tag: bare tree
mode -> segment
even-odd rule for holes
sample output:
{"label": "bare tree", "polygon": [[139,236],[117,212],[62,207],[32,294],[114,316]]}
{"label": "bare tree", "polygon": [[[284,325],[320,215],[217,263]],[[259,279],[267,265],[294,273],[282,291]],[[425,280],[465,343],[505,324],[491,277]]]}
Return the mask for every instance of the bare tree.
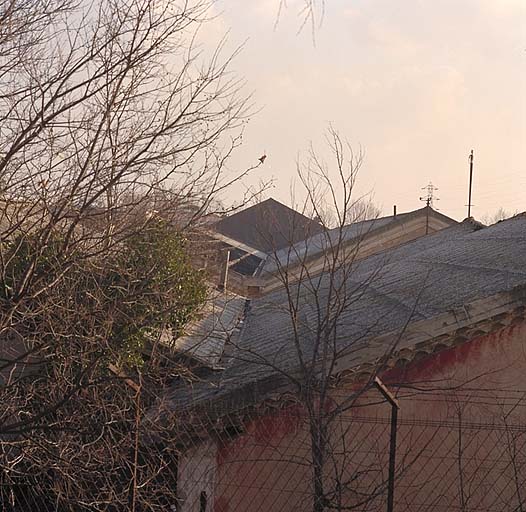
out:
{"label": "bare tree", "polygon": [[[318,27],[321,26],[325,12],[325,0],[302,0],[301,4],[298,10],[298,14],[300,21],[300,25],[297,32],[300,32],[308,26],[310,28],[313,41],[315,41],[315,32]],[[286,0],[279,0],[276,22],[276,27],[279,22],[284,10],[288,8]]]}
{"label": "bare tree", "polygon": [[[3,405],[0,421],[3,501],[18,510],[156,510],[177,499],[167,471],[176,450],[165,457],[142,448],[156,428],[145,423],[142,412],[169,381],[191,375],[162,342],[163,332],[177,337],[207,297],[202,274],[191,267],[188,254],[194,250],[192,228],[213,209],[221,192],[257,165],[235,174],[226,171],[227,160],[240,142],[240,132],[249,104],[241,89],[243,83],[228,71],[233,54],[224,56],[223,42],[207,59],[197,44],[199,27],[207,22],[209,2],[202,1],[174,3],[161,0],[117,0],[88,2],[69,0],[0,0],[0,281],[1,397]],[[170,431],[157,432],[159,439],[170,435]]]}
{"label": "bare tree", "polygon": [[[297,382],[300,402],[307,412],[312,462],[312,487],[313,497],[312,510],[316,512],[332,508],[341,510],[343,495],[347,493],[347,486],[353,484],[344,477],[345,470],[338,465],[342,463],[331,456],[333,447],[339,445],[346,436],[339,432],[336,439],[333,435],[339,428],[334,428],[343,413],[351,407],[368,386],[337,403],[332,389],[338,361],[351,349],[349,342],[343,343],[340,325],[345,314],[374,278],[374,275],[358,285],[353,283],[354,264],[360,249],[360,242],[346,245],[346,231],[349,225],[367,218],[372,206],[356,193],[356,181],[363,162],[362,151],[356,154],[348,143],[344,141],[336,130],[330,128],[327,134],[327,145],[331,151],[333,159],[332,169],[322,160],[311,145],[306,162],[298,166],[300,179],[307,193],[307,203],[323,223],[322,242],[324,257],[322,268],[311,273],[307,252],[300,257],[300,272],[292,277],[287,267],[278,261],[279,270],[286,292],[289,312],[294,323],[294,344],[299,364],[299,378]],[[332,211],[335,221],[333,225],[323,222],[322,210]],[[306,336],[311,340],[310,347],[306,354],[304,342]],[[304,310],[307,303],[312,305],[310,313],[305,314]],[[313,5],[309,2],[308,8],[312,11]]]}
{"label": "bare tree", "polygon": [[511,217],[519,213],[518,209],[512,212],[508,211],[502,207],[499,208],[493,215],[485,214],[481,219],[482,222],[487,225],[491,225]]}
{"label": "bare tree", "polygon": [[[371,206],[356,190],[357,177],[363,162],[363,152],[356,153],[334,128],[328,128],[326,140],[332,158],[330,164],[321,159],[312,144],[305,158],[297,163],[304,201],[297,208],[320,223],[320,229],[308,239],[273,252],[267,265],[279,279],[280,287],[268,299],[270,308],[288,325],[286,345],[277,360],[274,353],[267,354],[240,344],[232,357],[247,361],[276,374],[292,390],[290,400],[302,409],[306,437],[298,434],[295,442],[301,444],[305,459],[295,454],[294,459],[310,469],[310,502],[302,504],[305,508],[317,512],[328,510],[366,509],[366,504],[386,491],[386,478],[364,495],[358,491],[370,472],[378,472],[378,465],[353,474],[346,444],[352,424],[343,418],[373,385],[376,369],[363,384],[347,394],[337,393],[334,386],[340,371],[339,361],[351,354],[358,344],[372,332],[373,325],[349,334],[349,315],[371,287],[380,272],[380,267],[357,275],[362,253],[362,242],[375,222],[360,222],[369,217]],[[386,356],[395,349],[394,345],[386,348]]]}
{"label": "bare tree", "polygon": [[[177,415],[176,403],[186,411],[177,419],[188,440],[188,452],[182,479],[189,494],[188,511],[198,502],[199,492],[212,490],[218,507],[244,511],[256,502],[262,510],[381,510],[389,494],[391,475],[397,474],[396,508],[414,509],[447,507],[515,510],[522,505],[521,484],[523,429],[517,424],[507,427],[507,447],[501,429],[491,416],[502,397],[490,395],[502,385],[513,397],[520,379],[498,383],[497,371],[510,371],[508,361],[497,369],[492,350],[485,351],[486,361],[471,358],[464,366],[461,350],[480,352],[476,339],[486,336],[490,339],[513,319],[488,316],[477,325],[468,315],[463,325],[455,311],[448,312],[452,328],[446,336],[437,333],[437,325],[446,326],[445,317],[429,316],[424,311],[449,300],[458,302],[458,290],[439,284],[453,275],[443,271],[444,254],[454,247],[456,234],[460,239],[455,266],[465,249],[472,251],[475,245],[464,243],[466,232],[481,229],[470,221],[430,238],[383,253],[383,242],[375,246],[380,252],[373,255],[367,249],[372,222],[358,222],[356,182],[364,155],[354,152],[335,130],[329,129],[327,139],[333,160],[326,164],[312,146],[298,166],[305,199],[297,209],[320,222],[314,227],[302,217],[296,226],[276,221],[284,236],[303,226],[308,239],[278,245],[267,260],[264,296],[247,303],[240,335],[229,336],[220,369],[194,391],[176,386],[167,403],[168,414]],[[383,386],[375,378],[384,371],[394,391],[406,390],[407,407],[390,430],[389,407],[378,391]],[[390,448],[398,448],[396,465],[391,466]],[[523,307],[518,308],[516,321],[523,322]],[[277,275],[281,286],[267,285]],[[433,352],[451,350],[442,357]],[[334,211],[329,222],[324,212]],[[484,244],[484,236],[471,239]],[[403,351],[399,342],[407,334]],[[481,297],[477,287],[472,297]],[[398,428],[398,443],[392,434]],[[521,335],[514,335],[519,347]],[[411,266],[424,263],[417,271]],[[436,261],[430,254],[437,249]],[[506,461],[502,450],[510,453]]]}

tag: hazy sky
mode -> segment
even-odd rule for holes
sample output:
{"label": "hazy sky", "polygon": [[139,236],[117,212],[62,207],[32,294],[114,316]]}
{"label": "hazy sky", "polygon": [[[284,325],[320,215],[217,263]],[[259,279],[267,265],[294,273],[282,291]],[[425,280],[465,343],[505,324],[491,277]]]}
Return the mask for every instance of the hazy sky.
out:
{"label": "hazy sky", "polygon": [[469,150],[475,150],[474,216],[479,217],[502,206],[509,210],[526,211],[526,0],[326,0],[325,17],[313,43],[309,29],[298,34],[298,10],[302,0],[290,0],[276,30],[274,26],[279,0],[217,0],[216,10],[221,13],[214,28],[210,27],[210,38],[228,29],[231,43],[247,41],[244,50],[234,63],[234,70],[246,78],[248,90],[254,91],[254,102],[263,109],[251,118],[240,150],[232,163],[240,168],[252,163],[265,151],[269,158],[261,169],[263,177],[276,177],[276,187],[268,194],[288,203],[298,152],[305,149],[310,140],[321,144],[324,130],[330,122],[357,147],[365,148],[366,158],[360,177],[360,192],[373,191],[375,200],[388,215],[396,203],[400,212],[420,207],[419,197],[430,179],[438,189],[436,206],[444,213],[458,219],[466,217]]}

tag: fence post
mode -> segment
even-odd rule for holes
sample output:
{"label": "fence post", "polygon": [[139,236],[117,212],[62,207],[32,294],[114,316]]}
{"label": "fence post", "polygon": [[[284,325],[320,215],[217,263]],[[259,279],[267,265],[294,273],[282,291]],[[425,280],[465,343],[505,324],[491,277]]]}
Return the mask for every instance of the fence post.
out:
{"label": "fence post", "polygon": [[391,421],[390,442],[389,465],[388,487],[387,506],[387,512],[394,512],[394,506],[395,474],[396,450],[397,419],[400,406],[398,401],[385,385],[383,383],[379,377],[375,377],[374,383],[377,388],[384,397],[391,405]]}

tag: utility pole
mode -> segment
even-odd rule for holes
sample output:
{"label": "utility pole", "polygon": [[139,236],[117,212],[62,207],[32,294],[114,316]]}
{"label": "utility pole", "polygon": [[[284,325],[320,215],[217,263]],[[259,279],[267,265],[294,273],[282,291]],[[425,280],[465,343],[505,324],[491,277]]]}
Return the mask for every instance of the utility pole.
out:
{"label": "utility pole", "polygon": [[439,189],[433,186],[432,182],[430,182],[426,187],[422,187],[422,190],[427,190],[427,195],[419,197],[420,201],[425,201],[426,205],[426,230],[425,234],[427,235],[429,232],[429,209],[434,207],[434,200],[439,200],[439,198],[434,197],[434,192]]}
{"label": "utility pole", "polygon": [[228,275],[230,263],[230,257],[231,253],[229,249],[226,252],[226,261],[224,262],[224,266],[222,270],[221,269],[220,280],[218,287],[218,290],[225,292],[226,292],[227,289]]}
{"label": "utility pole", "polygon": [[471,202],[472,198],[472,191],[473,173],[473,169],[474,153],[472,149],[471,152],[469,156],[469,184],[468,203],[467,208],[468,206],[468,211],[467,215],[469,219],[471,216],[471,206],[473,206]]}

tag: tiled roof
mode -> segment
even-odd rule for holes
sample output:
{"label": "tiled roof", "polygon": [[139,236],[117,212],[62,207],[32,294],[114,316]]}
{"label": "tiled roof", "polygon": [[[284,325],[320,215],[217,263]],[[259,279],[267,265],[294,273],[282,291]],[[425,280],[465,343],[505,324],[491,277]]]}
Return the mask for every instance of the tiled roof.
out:
{"label": "tiled roof", "polygon": [[[265,272],[274,272],[280,266],[289,266],[294,264],[316,256],[336,246],[337,244],[350,242],[354,240],[359,240],[366,236],[384,228],[394,226],[419,216],[424,217],[426,213],[426,207],[422,209],[390,216],[350,223],[342,228],[335,228],[331,230],[317,233],[305,240],[299,242],[289,247],[285,247],[275,252],[270,255],[264,269]],[[447,222],[452,225],[457,222],[429,208],[429,214],[433,217],[439,218]]]}
{"label": "tiled roof", "polygon": [[[340,272],[337,276],[347,302],[342,313],[335,316],[337,327],[334,333],[342,356],[353,350],[362,350],[364,340],[399,331],[408,323],[428,320],[473,301],[511,290],[526,283],[526,215],[522,214],[511,219],[486,228],[470,220],[357,262],[350,273]],[[245,393],[247,400],[256,400],[258,393],[258,382],[279,382],[282,375],[298,367],[298,351],[294,344],[294,328],[301,330],[299,340],[303,357],[309,357],[318,326],[318,312],[332,302],[328,296],[330,275],[325,274],[317,277],[311,285],[319,291],[315,296],[308,286],[294,285],[300,305],[295,327],[288,311],[288,297],[285,289],[278,290],[260,299],[253,300],[243,328],[225,365],[225,370],[214,375],[210,382],[197,384],[193,388],[175,387],[169,397],[173,406],[194,405],[202,400],[209,402],[220,400],[232,393]],[[373,358],[382,354],[371,354],[364,355]]]}

